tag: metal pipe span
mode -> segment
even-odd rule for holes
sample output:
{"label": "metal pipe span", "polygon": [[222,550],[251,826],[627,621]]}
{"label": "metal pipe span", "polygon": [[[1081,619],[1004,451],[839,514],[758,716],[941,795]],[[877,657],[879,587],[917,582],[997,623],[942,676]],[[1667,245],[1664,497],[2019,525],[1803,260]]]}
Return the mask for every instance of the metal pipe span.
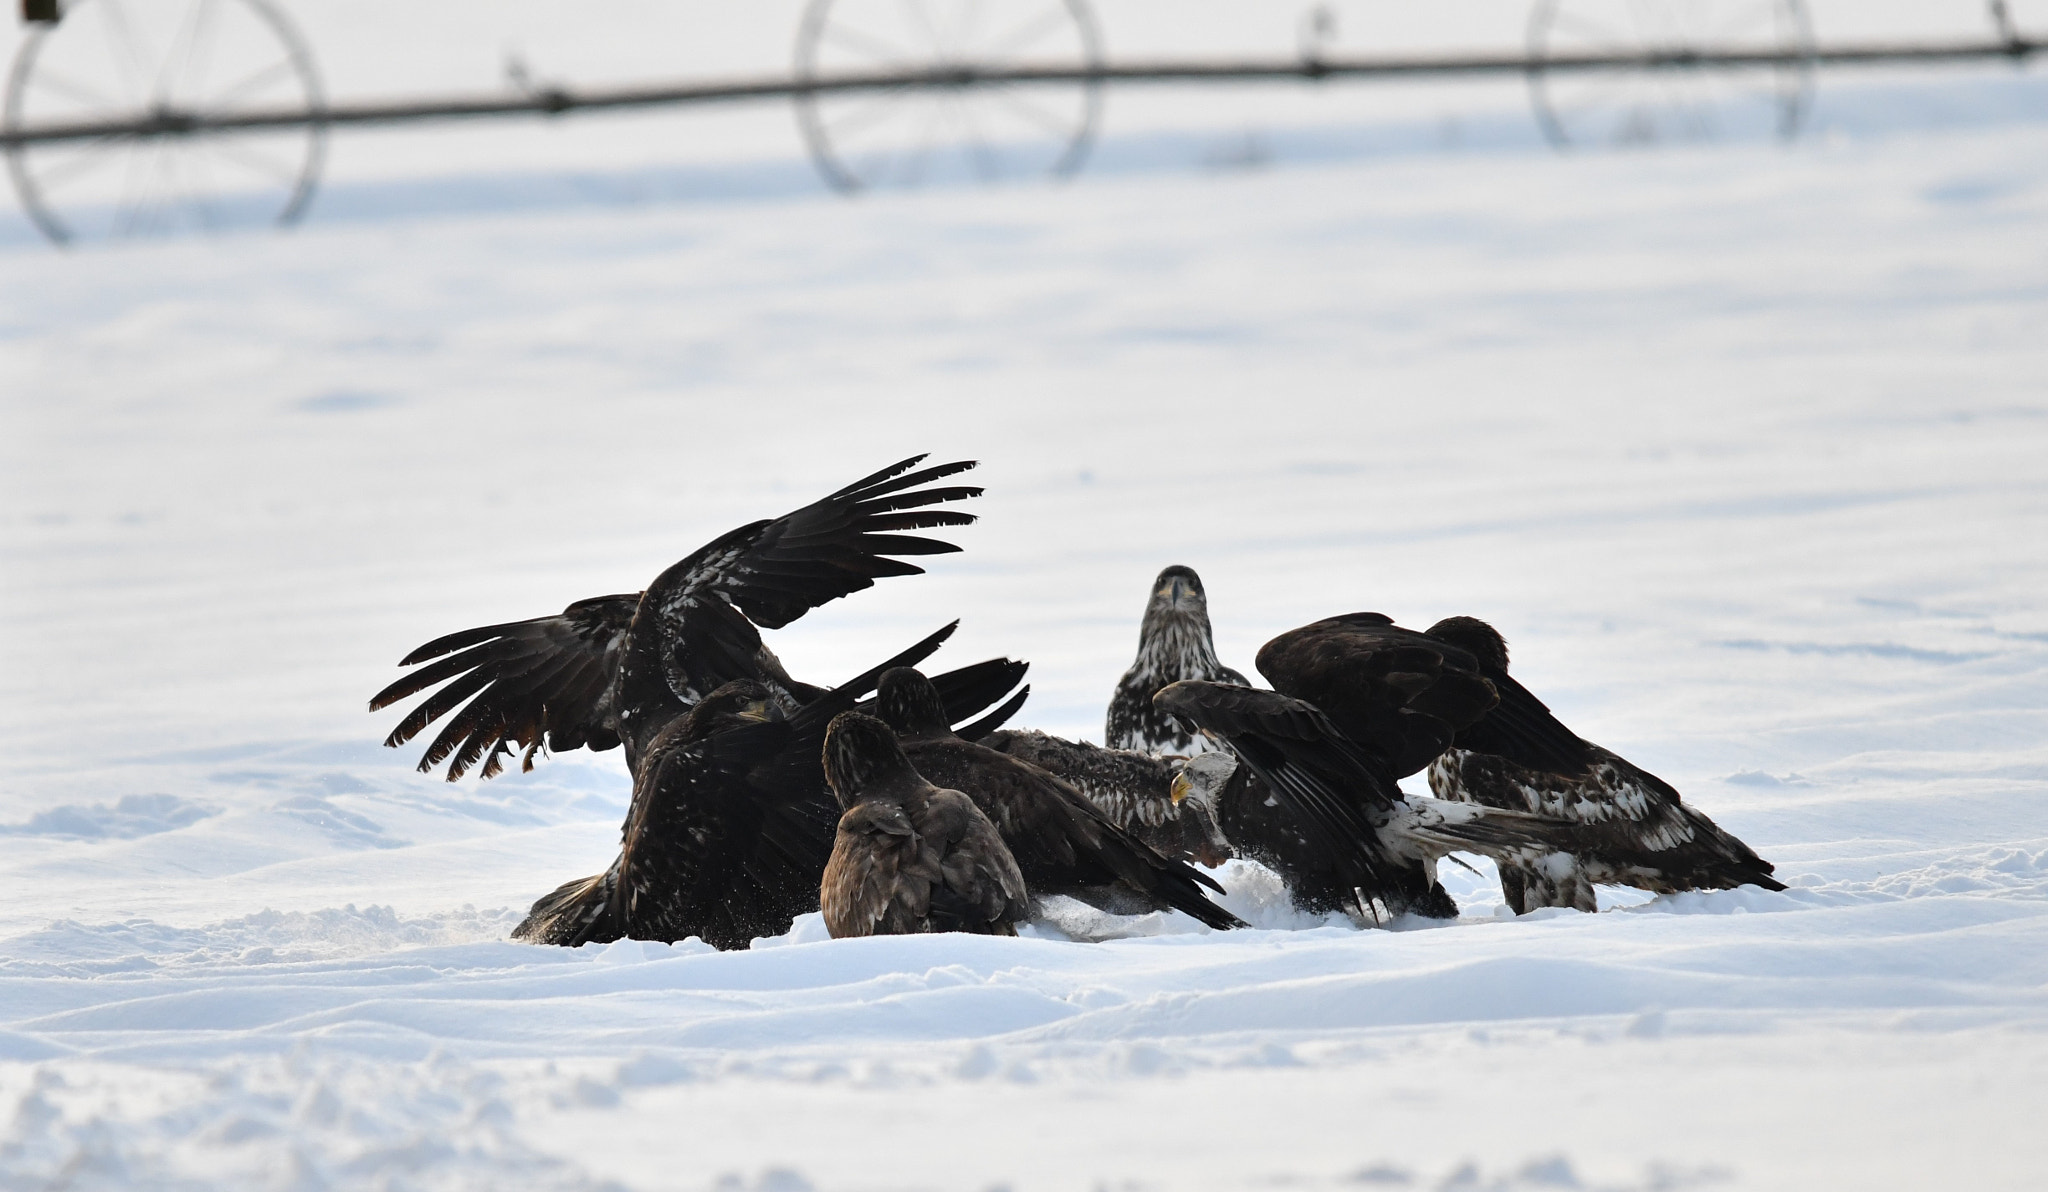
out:
{"label": "metal pipe span", "polygon": [[1776,66],[1920,64],[1998,59],[2024,61],[2048,44],[2013,37],[2005,40],[1917,44],[1867,44],[1791,53],[1776,51],[1681,51],[1537,58],[1515,55],[1381,57],[1330,57],[1204,62],[1166,61],[1065,68],[956,68],[833,75],[809,80],[784,78],[579,90],[541,88],[516,94],[405,101],[375,101],[334,104],[316,110],[254,111],[220,115],[165,109],[131,120],[52,123],[0,131],[0,147],[101,138],[178,136],[202,132],[326,125],[359,125],[786,98],[798,95],[986,85],[1094,82],[1160,83],[1401,78],[1631,70],[1738,69]]}

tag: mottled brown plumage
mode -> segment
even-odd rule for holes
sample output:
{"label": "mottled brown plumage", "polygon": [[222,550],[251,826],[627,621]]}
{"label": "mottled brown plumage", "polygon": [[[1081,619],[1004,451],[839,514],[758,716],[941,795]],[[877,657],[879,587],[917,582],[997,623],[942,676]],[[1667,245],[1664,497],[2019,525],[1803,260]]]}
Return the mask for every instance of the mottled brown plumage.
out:
{"label": "mottled brown plumage", "polygon": [[1149,753],[1187,755],[1209,749],[1208,741],[1157,710],[1152,701],[1157,691],[1179,680],[1204,680],[1244,685],[1245,677],[1221,663],[1215,650],[1204,585],[1193,568],[1175,564],[1162,570],[1156,578],[1141,621],[1138,651],[1113,694],[1106,713],[1105,740],[1111,748]]}
{"label": "mottled brown plumage", "polygon": [[[1572,850],[1525,860],[1506,859],[1498,862],[1504,899],[1516,913],[1557,906],[1595,911],[1597,885],[1623,885],[1659,893],[1753,885],[1772,890],[1784,888],[1772,875],[1773,866],[1683,800],[1668,783],[1602,747],[1582,741],[1590,763],[1582,774],[1563,775],[1523,765],[1507,757],[1473,748],[1453,747],[1430,764],[1428,782],[1438,798],[1537,813],[1577,824]],[[1496,629],[1473,617],[1453,617],[1433,625],[1428,634],[1463,649],[1478,660],[1482,674],[1497,685],[1509,684],[1507,645]]]}
{"label": "mottled brown plumage", "polygon": [[1029,899],[1021,872],[994,826],[964,793],[932,786],[910,765],[889,727],[859,712],[845,712],[833,720],[823,746],[823,766],[832,790],[844,809],[819,891],[825,923],[833,938],[948,931],[1014,936],[1015,924],[1029,913]]}
{"label": "mottled brown plumage", "polygon": [[1192,760],[1186,757],[1107,748],[1082,741],[1071,741],[1031,729],[1003,729],[984,737],[980,743],[1053,774],[1083,793],[1113,824],[1165,855],[1215,868],[1231,857],[1233,850],[1217,822],[1213,792],[1198,784],[1184,789],[1193,792],[1176,799],[1173,782]]}
{"label": "mottled brown plumage", "polygon": [[966,793],[999,829],[1035,897],[1062,893],[1118,914],[1177,908],[1215,929],[1242,926],[1242,922],[1202,894],[1203,887],[1222,892],[1214,881],[1183,861],[1164,855],[1119,827],[1080,791],[1053,775],[1021,759],[960,738],[948,726],[930,681],[912,668],[896,668],[882,674],[876,695],[880,714],[901,739],[902,750],[916,770],[933,783]]}

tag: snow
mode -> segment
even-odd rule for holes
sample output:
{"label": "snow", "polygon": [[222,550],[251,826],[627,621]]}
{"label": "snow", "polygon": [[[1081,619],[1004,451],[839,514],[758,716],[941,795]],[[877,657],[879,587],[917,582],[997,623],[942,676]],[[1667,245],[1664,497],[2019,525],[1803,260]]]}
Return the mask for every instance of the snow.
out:
{"label": "snow", "polygon": [[[829,198],[793,180],[693,202],[505,201],[525,169],[802,171],[792,153],[660,159],[612,124],[342,137],[334,207],[293,235],[134,242],[57,255],[24,235],[0,237],[0,754],[0,1188],[894,1188],[2031,1189],[2040,1183],[2048,1042],[2048,470],[2048,110],[2038,70],[1872,76],[1822,93],[1832,132],[1791,147],[1740,144],[1556,157],[1523,132],[1444,147],[1430,106],[1485,91],[1375,90],[1400,112],[1373,124],[1356,97],[1195,93],[1181,124],[1134,100],[1126,155],[1072,185]],[[1108,923],[1073,906],[1026,938],[827,940],[814,916],[745,953],[634,942],[560,951],[505,942],[530,900],[610,858],[628,792],[617,754],[546,757],[532,774],[450,785],[416,773],[362,704],[427,637],[635,587],[696,544],[918,450],[985,461],[965,552],[816,612],[773,638],[795,674],[829,683],[962,616],[940,664],[1006,653],[1033,661],[1030,725],[1093,738],[1160,565],[1200,569],[1231,666],[1276,632],[1329,613],[1374,607],[1411,624],[1472,612],[1504,628],[1522,678],[1580,732],[1654,770],[1777,865],[1788,891],[1605,897],[1601,914],[1507,915],[1486,863],[1445,873],[1465,918],[1367,931],[1294,913],[1262,870],[1233,863],[1221,876],[1253,930],[1213,934],[1176,915]],[[1199,153],[1242,118],[1279,148],[1265,170],[1207,170]],[[375,91],[332,6],[304,6],[336,33],[336,84]],[[389,69],[423,71],[431,27]]]}

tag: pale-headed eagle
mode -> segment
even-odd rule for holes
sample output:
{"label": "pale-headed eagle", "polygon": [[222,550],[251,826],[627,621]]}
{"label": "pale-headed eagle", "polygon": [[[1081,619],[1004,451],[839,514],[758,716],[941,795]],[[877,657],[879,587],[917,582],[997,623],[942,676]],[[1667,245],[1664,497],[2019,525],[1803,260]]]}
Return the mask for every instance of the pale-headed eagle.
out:
{"label": "pale-headed eagle", "polygon": [[1205,592],[1199,576],[1187,566],[1167,566],[1156,579],[1141,624],[1138,652],[1131,666],[1122,677],[1108,707],[1104,740],[1111,748],[1159,754],[1194,754],[1210,747],[1206,740],[1159,711],[1152,702],[1155,694],[1170,683],[1187,679],[1246,685],[1245,677],[1220,663],[1214,645]]}

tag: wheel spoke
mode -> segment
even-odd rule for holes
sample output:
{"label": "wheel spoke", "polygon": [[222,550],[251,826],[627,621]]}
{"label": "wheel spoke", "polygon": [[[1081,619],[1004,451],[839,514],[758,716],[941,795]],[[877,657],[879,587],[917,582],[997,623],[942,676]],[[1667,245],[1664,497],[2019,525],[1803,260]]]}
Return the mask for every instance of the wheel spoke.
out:
{"label": "wheel spoke", "polygon": [[162,141],[137,142],[135,150],[131,153],[120,200],[115,212],[114,227],[116,234],[128,235],[138,231],[142,214],[145,210],[154,168],[153,158],[161,153]]}
{"label": "wheel spoke", "polygon": [[1017,53],[1070,23],[1071,14],[1061,5],[1055,5],[1040,15],[1013,28],[1011,32],[991,42],[977,60],[986,63]]}
{"label": "wheel spoke", "polygon": [[276,160],[255,151],[229,137],[207,137],[198,142],[214,153],[239,163],[246,168],[262,174],[288,187],[296,184],[301,172],[299,168],[290,162]]}
{"label": "wheel spoke", "polygon": [[118,109],[124,105],[119,101],[111,98],[67,76],[61,75],[48,69],[39,62],[29,77],[29,83],[33,86],[44,88],[93,107]]}
{"label": "wheel spoke", "polygon": [[921,27],[942,61],[949,57],[946,41],[932,20],[923,0],[901,0],[901,6],[911,17],[914,24]]}
{"label": "wheel spoke", "polygon": [[101,0],[101,9],[105,14],[102,27],[112,53],[117,60],[125,58],[130,76],[128,83],[131,101],[146,105],[150,97],[146,94],[137,94],[133,89],[136,84],[146,84],[153,74],[150,65],[151,56],[117,0]]}
{"label": "wheel spoke", "polygon": [[[90,141],[75,143],[67,147],[75,155],[43,167],[35,172],[35,182],[38,189],[47,194],[54,189],[88,174],[95,168],[102,168],[120,159],[118,152],[109,152],[109,147],[120,144],[114,137],[99,137]],[[46,148],[41,155],[47,160],[53,151]]]}
{"label": "wheel spoke", "polygon": [[295,64],[288,58],[272,64],[242,78],[221,93],[199,105],[204,110],[216,112],[226,110],[240,100],[263,89],[276,79],[295,75]]}
{"label": "wheel spoke", "polygon": [[1608,27],[1585,19],[1577,14],[1559,11],[1553,17],[1551,29],[1575,32],[1589,42],[1592,50],[1632,48],[1631,41],[1627,36]]}
{"label": "wheel spoke", "polygon": [[1028,100],[1007,84],[993,84],[988,87],[989,92],[1011,109],[1054,135],[1063,139],[1073,135],[1073,124],[1058,114],[1051,112]]}
{"label": "wheel spoke", "polygon": [[829,136],[850,135],[885,121],[907,110],[911,106],[901,88],[893,88],[856,105],[849,105],[834,117],[821,122]]}
{"label": "wheel spoke", "polygon": [[196,96],[203,93],[215,43],[212,34],[216,22],[217,0],[199,0],[200,15],[191,43],[187,69],[183,73],[184,94]]}
{"label": "wheel spoke", "polygon": [[826,27],[821,33],[820,41],[830,42],[879,62],[890,65],[907,62],[917,56],[912,52],[865,33],[834,25]]}
{"label": "wheel spoke", "polygon": [[207,7],[207,0],[198,0],[186,10],[184,18],[180,20],[167,45],[162,59],[156,63],[151,89],[152,102],[159,104],[169,104],[172,82],[181,65],[189,60],[189,54],[196,25]]}
{"label": "wheel spoke", "polygon": [[917,145],[907,160],[903,177],[905,185],[914,186],[922,181],[925,165],[937,140],[936,132],[947,113],[945,104],[934,104],[917,139]]}

